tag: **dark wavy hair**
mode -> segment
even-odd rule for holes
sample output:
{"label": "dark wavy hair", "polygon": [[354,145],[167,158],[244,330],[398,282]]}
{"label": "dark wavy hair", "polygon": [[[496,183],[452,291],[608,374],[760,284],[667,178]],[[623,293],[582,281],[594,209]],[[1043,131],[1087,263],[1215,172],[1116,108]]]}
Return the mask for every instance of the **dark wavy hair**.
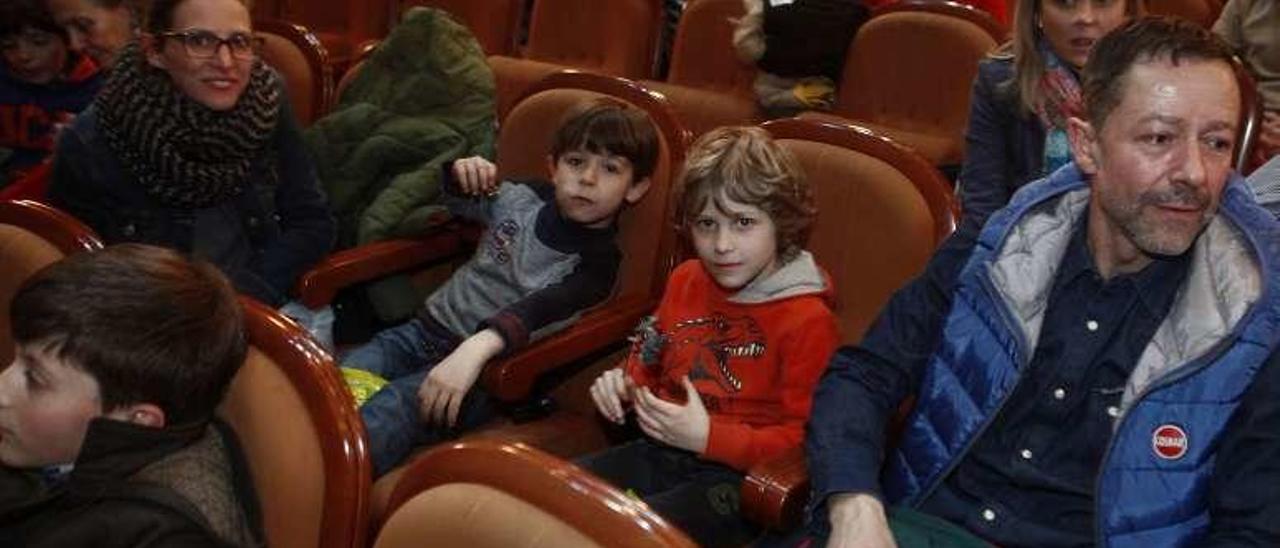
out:
{"label": "dark wavy hair", "polygon": [[602,97],[587,101],[570,110],[554,137],[549,153],[554,161],[567,152],[580,149],[593,153],[606,153],[626,158],[631,164],[634,183],[648,177],[655,171],[659,149],[657,134],[652,121],[646,113],[619,100]]}
{"label": "dark wavy hair", "polygon": [[1208,30],[1180,18],[1165,16],[1149,16],[1130,21],[1104,36],[1094,47],[1082,72],[1082,84],[1086,113],[1093,127],[1101,128],[1109,114],[1122,101],[1131,67],[1137,63],[1164,60],[1176,65],[1183,61],[1221,61],[1229,68],[1233,66],[1232,51],[1228,45]]}
{"label": "dark wavy hair", "polygon": [[25,281],[10,304],[13,335],[18,346],[39,348],[86,372],[98,382],[104,412],[135,403],[152,403],[162,408],[170,425],[209,420],[248,351],[242,311],[233,288],[219,270],[208,263],[188,260],[173,250],[138,244],[122,244],[98,252],[77,254],[48,266]]}

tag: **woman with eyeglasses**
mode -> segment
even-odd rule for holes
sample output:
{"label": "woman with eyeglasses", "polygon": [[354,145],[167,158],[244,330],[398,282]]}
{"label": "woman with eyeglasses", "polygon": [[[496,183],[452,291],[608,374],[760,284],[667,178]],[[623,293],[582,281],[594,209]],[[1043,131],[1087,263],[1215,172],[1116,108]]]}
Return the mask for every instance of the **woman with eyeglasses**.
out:
{"label": "woman with eyeglasses", "polygon": [[272,305],[282,305],[299,275],[329,252],[335,228],[287,100],[280,75],[259,60],[248,9],[241,0],[153,0],[149,22],[139,41],[123,49],[108,81],[91,106],[61,134],[56,150],[49,196],[51,202],[91,226],[106,242],[141,242],[175,248],[217,264],[241,291]]}
{"label": "woman with eyeglasses", "polygon": [[960,230],[976,235],[990,214],[1004,206],[1019,187],[1047,175],[1071,160],[1066,134],[1066,119],[1079,115],[1082,99],[1078,74],[1093,46],[1100,38],[1135,15],[1141,10],[1141,0],[1016,0],[1012,40],[981,62],[972,93],[965,158],[958,185],[963,213]]}

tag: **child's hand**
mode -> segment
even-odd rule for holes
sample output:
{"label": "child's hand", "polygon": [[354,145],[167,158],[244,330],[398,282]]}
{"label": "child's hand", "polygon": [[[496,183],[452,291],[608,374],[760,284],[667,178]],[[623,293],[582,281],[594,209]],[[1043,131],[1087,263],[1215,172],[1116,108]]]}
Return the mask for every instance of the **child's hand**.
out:
{"label": "child's hand", "polygon": [[593,382],[590,391],[592,398],[601,414],[614,423],[621,424],[625,421],[625,413],[622,402],[630,400],[634,384],[628,375],[620,368],[614,368],[605,372]]}
{"label": "child's hand", "polygon": [[504,343],[500,335],[491,329],[486,329],[466,339],[450,354],[433,368],[424,379],[418,391],[421,418],[428,424],[452,427],[456,424],[462,402],[489,359],[501,352]]}
{"label": "child's hand", "polygon": [[640,428],[649,436],[666,444],[698,453],[705,451],[709,434],[709,416],[700,397],[688,377],[682,379],[688,398],[687,403],[683,406],[662,400],[653,394],[646,386],[635,391],[635,408]]}
{"label": "child's hand", "polygon": [[495,164],[480,156],[457,159],[453,165],[453,174],[463,194],[474,196],[492,194],[497,189]]}

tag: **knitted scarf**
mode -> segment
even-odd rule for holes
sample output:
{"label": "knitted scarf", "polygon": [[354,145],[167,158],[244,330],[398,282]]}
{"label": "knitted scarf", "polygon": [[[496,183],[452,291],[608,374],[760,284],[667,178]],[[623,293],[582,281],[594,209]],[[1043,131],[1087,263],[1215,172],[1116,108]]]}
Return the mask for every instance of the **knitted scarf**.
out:
{"label": "knitted scarf", "polygon": [[193,100],[174,86],[168,73],[146,62],[137,44],[126,46],[94,104],[100,120],[99,125],[109,145],[147,193],[166,206],[190,209],[207,207],[239,194],[243,189],[254,160],[264,154],[279,114],[282,95],[279,77],[260,60],[254,60],[247,87],[233,108],[226,111],[215,111]]}
{"label": "knitted scarf", "polygon": [[1071,160],[1071,154],[1067,132],[1067,120],[1071,117],[1079,117],[1083,115],[1083,101],[1081,87],[1076,75],[1052,50],[1046,40],[1040,39],[1039,44],[1040,53],[1045,60],[1045,69],[1038,86],[1040,99],[1035,106],[1035,111],[1045,130],[1046,137],[1041,175],[1047,175]]}

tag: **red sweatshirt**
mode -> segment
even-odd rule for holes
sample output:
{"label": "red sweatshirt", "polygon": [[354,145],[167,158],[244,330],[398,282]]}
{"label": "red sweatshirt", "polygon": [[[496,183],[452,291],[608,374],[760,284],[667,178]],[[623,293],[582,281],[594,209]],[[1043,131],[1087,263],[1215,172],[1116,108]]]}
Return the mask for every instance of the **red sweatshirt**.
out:
{"label": "red sweatshirt", "polygon": [[704,457],[742,471],[801,443],[814,389],[839,341],[836,320],[829,307],[833,294],[829,281],[806,251],[770,275],[732,294],[720,288],[696,259],[680,264],[671,276],[656,314],[656,324],[641,328],[624,368],[638,385],[647,386],[660,398],[680,403],[687,401],[681,378],[688,374],[710,415],[710,429]]}

